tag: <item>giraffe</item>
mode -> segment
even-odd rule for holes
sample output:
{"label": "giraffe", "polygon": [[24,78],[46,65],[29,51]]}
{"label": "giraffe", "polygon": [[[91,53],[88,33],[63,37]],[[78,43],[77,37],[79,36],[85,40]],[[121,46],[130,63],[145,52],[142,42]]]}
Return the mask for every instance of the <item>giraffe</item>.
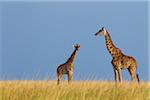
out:
{"label": "giraffe", "polygon": [[[124,69],[128,69],[129,72],[132,79],[132,81],[133,81],[137,80],[139,84],[140,79],[139,81],[139,77],[137,73],[137,65],[136,61],[133,57],[123,54],[121,50],[115,46],[107,30],[103,27],[96,33],[95,32],[95,36],[99,36],[102,35],[106,38],[105,39],[107,49],[110,54],[112,58],[111,65],[112,63],[114,73],[115,81],[116,83],[118,80],[118,75],[119,77],[119,82],[123,81],[122,80],[121,70]],[[135,72],[136,70],[136,74]]]}
{"label": "giraffe", "polygon": [[65,63],[58,66],[57,71],[57,83],[59,86],[60,82],[60,81],[62,77],[62,75],[67,74],[68,78],[68,85],[72,79],[72,77],[74,69],[74,61],[76,57],[78,51],[80,47],[80,46],[81,45],[77,44],[75,45],[74,46],[75,50],[73,52],[66,62]]}

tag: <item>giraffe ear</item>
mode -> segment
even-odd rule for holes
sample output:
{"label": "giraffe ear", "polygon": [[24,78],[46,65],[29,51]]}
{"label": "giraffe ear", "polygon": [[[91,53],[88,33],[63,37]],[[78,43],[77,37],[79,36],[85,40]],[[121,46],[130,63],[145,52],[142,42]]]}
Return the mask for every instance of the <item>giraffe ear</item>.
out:
{"label": "giraffe ear", "polygon": [[106,28],[103,26],[102,29],[103,30]]}
{"label": "giraffe ear", "polygon": [[74,48],[74,45],[71,46]]}

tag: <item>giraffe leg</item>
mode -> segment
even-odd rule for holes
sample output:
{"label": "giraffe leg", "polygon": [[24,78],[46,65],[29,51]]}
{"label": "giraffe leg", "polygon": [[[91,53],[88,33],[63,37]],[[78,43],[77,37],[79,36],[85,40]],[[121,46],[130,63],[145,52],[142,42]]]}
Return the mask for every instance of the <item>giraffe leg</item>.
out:
{"label": "giraffe leg", "polygon": [[117,72],[116,67],[113,60],[112,59],[111,64],[112,64],[114,73],[115,80],[116,84],[118,80],[118,76]]}
{"label": "giraffe leg", "polygon": [[62,74],[59,74],[58,72],[57,77],[57,85],[61,84],[60,83],[61,77],[62,79]]}
{"label": "giraffe leg", "polygon": [[134,81],[136,80],[135,74],[135,71],[130,67],[129,66],[128,70],[131,76],[133,82]]}
{"label": "giraffe leg", "polygon": [[115,68],[113,69],[114,71],[115,82],[119,81],[118,80],[117,70]]}
{"label": "giraffe leg", "polygon": [[123,82],[122,81],[121,69],[119,68],[117,69],[119,78],[119,82]]}
{"label": "giraffe leg", "polygon": [[68,83],[69,85],[72,79],[72,74],[68,73]]}

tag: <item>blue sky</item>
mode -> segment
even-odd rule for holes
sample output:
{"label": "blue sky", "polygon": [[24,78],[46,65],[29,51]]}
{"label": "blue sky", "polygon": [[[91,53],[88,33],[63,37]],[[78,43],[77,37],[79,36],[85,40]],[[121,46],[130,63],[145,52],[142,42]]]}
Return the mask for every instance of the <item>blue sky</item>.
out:
{"label": "blue sky", "polygon": [[[103,80],[114,80],[114,75],[111,63],[111,57],[106,49],[104,37],[95,37],[94,34],[96,32],[103,26],[108,30],[113,40],[115,45],[122,50],[124,54],[129,55],[135,57],[138,63],[138,72],[141,80],[148,80],[148,2],[6,2],[1,5],[1,39],[2,39],[0,48],[1,52],[1,79],[46,79],[48,75],[50,79],[56,79],[56,70],[58,65],[64,63],[68,58],[74,49],[73,49],[72,45],[78,43],[82,46],[79,51],[75,63],[75,69],[73,77],[74,80],[83,80],[87,79],[92,80],[92,79]],[[122,71],[123,79],[130,80],[130,76],[127,70]]]}

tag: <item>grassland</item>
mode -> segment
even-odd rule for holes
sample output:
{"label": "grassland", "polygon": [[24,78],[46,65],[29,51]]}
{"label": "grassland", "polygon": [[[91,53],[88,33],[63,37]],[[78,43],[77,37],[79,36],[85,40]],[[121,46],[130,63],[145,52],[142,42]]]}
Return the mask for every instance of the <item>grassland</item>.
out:
{"label": "grassland", "polygon": [[92,81],[73,81],[72,84],[68,85],[67,82],[60,83],[62,84],[58,86],[56,85],[56,81],[0,81],[0,88],[1,100],[150,100],[150,83],[146,82],[141,82],[141,84],[139,86],[137,83],[125,82],[116,85],[114,82]]}

